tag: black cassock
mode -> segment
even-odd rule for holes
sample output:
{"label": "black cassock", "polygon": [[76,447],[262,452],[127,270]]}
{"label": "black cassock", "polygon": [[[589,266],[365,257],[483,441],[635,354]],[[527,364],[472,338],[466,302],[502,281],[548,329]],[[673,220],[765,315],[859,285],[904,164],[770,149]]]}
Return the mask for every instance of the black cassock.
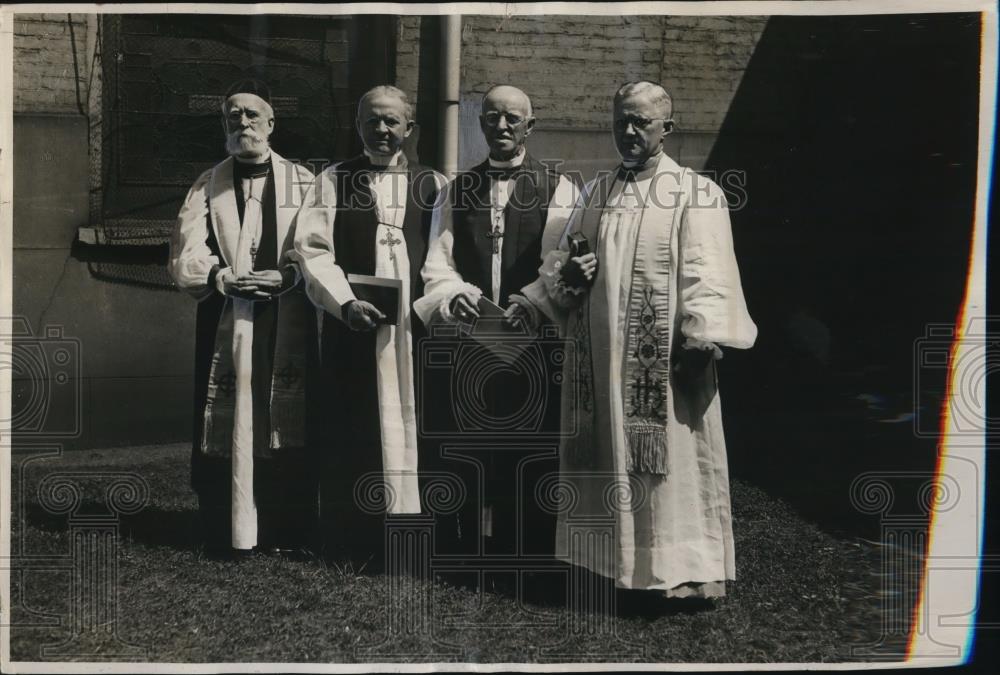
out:
{"label": "black cassock", "polygon": [[[313,545],[316,520],[316,485],[314,452],[306,448],[283,448],[272,456],[268,448],[270,429],[269,401],[273,371],[279,305],[274,302],[256,302],[254,314],[251,387],[253,402],[254,496],[258,511],[258,548],[299,548]],[[211,296],[198,304],[196,322],[194,424],[191,483],[198,496],[202,538],[207,548],[228,550],[231,542],[231,459],[206,456],[201,449],[208,384],[217,331],[227,298],[215,291]],[[241,179],[266,174],[261,213],[261,237],[254,261],[254,270],[276,269],[278,252],[274,174],[270,162],[259,165],[249,165],[233,161],[233,180],[240,223],[244,217],[245,201]],[[207,243],[212,254],[222,259],[213,228],[209,227]],[[316,341],[315,328],[310,324],[306,331],[309,346]]]}
{"label": "black cassock", "polygon": [[[543,508],[535,494],[541,480],[558,472],[559,401],[560,345],[558,339],[536,340],[513,365],[508,365],[472,339],[444,337],[444,341],[454,342],[455,361],[452,369],[424,368],[424,390],[443,393],[428,399],[426,426],[443,431],[448,438],[421,456],[422,474],[442,472],[460,476],[468,496],[465,508],[437,520],[438,535],[445,550],[463,555],[550,556],[553,550],[555,515]],[[454,240],[452,254],[456,270],[463,280],[480,288],[486,297],[491,297],[493,248],[490,193],[491,179],[513,179],[504,225],[499,306],[507,307],[511,295],[537,279],[548,206],[560,177],[527,155],[519,168],[496,170],[487,161],[456,177],[451,191]],[[492,509],[491,536],[482,539],[481,506]],[[442,342],[436,330],[429,345]]]}
{"label": "black cassock", "polygon": [[[380,413],[376,367],[376,331],[352,331],[341,318],[324,312],[320,364],[310,370],[314,378],[307,382],[308,427],[314,444],[320,449],[320,515],[324,557],[335,562],[351,562],[354,570],[379,571],[384,563],[385,520],[387,516],[379,495],[372,492],[383,472]],[[372,173],[388,169],[372,165],[365,155],[340,163],[333,171],[337,197],[333,242],[337,264],[347,274],[375,275],[378,224],[374,200],[367,180]],[[409,163],[394,169],[408,172],[406,203],[401,236],[405,239],[410,275],[411,332],[414,351],[425,334],[423,325],[412,308],[412,302],[422,295],[423,284],[420,274],[427,252],[432,213],[437,196],[437,174],[425,167]],[[418,396],[415,401],[419,420],[421,402]]]}

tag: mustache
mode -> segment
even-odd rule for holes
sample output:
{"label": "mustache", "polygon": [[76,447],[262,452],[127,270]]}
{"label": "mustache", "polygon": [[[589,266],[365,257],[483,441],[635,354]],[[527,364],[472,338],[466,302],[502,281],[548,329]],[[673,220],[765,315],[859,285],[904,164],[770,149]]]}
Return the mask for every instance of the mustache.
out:
{"label": "mustache", "polygon": [[241,136],[248,136],[251,140],[259,142],[264,140],[264,138],[256,132],[250,129],[242,129],[233,131],[229,135],[229,139],[233,141],[239,140]]}

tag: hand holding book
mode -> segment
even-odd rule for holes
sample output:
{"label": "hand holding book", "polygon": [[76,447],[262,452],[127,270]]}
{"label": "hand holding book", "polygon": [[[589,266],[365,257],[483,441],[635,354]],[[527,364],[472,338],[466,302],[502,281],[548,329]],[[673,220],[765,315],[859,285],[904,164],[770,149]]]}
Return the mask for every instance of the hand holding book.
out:
{"label": "hand holding book", "polygon": [[598,263],[596,255],[590,250],[589,243],[585,236],[579,233],[574,233],[569,236],[570,258],[563,267],[561,274],[563,282],[568,286],[579,288],[587,288],[592,284],[596,274]]}

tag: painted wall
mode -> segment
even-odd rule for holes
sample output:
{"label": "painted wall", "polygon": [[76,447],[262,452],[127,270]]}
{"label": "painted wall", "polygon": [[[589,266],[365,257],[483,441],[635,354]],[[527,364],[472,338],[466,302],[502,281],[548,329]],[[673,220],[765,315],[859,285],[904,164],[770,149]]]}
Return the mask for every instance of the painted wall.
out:
{"label": "painted wall", "polygon": [[[88,54],[93,54],[93,36],[83,15],[20,15],[14,26],[14,69],[13,308],[15,316],[23,317],[34,334],[53,344],[70,340],[72,364],[45,363],[48,378],[43,384],[15,371],[14,414],[38,403],[36,397],[44,395],[49,415],[31,428],[43,433],[21,434],[21,440],[39,439],[48,432],[77,432],[58,439],[68,447],[95,447],[175,441],[189,437],[192,381],[194,302],[176,291],[159,291],[95,279],[79,245],[74,246],[78,228],[90,225],[89,196],[91,154],[86,100],[91,83]],[[64,384],[56,380],[61,371],[72,375]]]}

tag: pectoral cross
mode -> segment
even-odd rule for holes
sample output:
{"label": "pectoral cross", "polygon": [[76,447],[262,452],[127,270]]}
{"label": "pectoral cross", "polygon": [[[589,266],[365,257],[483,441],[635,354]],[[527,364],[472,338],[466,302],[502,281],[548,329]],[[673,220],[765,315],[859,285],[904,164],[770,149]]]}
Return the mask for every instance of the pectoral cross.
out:
{"label": "pectoral cross", "polygon": [[493,230],[485,235],[492,240],[492,244],[493,254],[496,255],[500,253],[500,239],[505,235],[501,229],[500,231],[499,225],[494,225]]}
{"label": "pectoral cross", "polygon": [[252,243],[249,251],[251,262],[250,268],[251,270],[255,269],[255,264],[256,256],[258,252],[258,244],[255,238]]}
{"label": "pectoral cross", "polygon": [[389,248],[389,255],[391,260],[395,261],[396,259],[394,248],[396,245],[402,243],[402,239],[395,238],[391,230],[388,230],[384,238],[379,241],[380,244],[387,245]]}

